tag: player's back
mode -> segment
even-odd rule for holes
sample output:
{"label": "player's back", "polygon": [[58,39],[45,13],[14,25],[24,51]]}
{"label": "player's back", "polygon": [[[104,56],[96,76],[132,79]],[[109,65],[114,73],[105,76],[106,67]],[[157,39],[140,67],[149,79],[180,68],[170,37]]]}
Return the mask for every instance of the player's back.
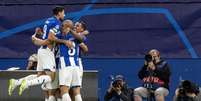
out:
{"label": "player's back", "polygon": [[47,39],[49,34],[49,32],[53,32],[55,35],[59,33],[60,31],[60,27],[61,23],[57,18],[53,16],[53,17],[48,18],[45,22],[44,26],[43,27],[43,31],[44,33],[42,38],[45,39]]}

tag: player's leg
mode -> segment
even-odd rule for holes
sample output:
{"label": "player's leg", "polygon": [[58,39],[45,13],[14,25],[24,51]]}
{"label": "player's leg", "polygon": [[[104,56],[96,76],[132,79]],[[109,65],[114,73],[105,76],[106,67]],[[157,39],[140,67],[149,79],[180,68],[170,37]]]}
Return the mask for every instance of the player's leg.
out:
{"label": "player's leg", "polygon": [[[60,91],[59,84],[59,71],[57,68],[56,73],[56,75],[54,81],[49,84],[47,84],[47,88],[49,89],[49,101],[57,101],[55,100],[60,101],[61,101]],[[58,56],[55,60],[56,64],[56,67],[59,68],[60,66],[59,62],[60,63],[59,57]]]}
{"label": "player's leg", "polygon": [[74,88],[70,87],[69,93],[72,100],[73,101],[75,101],[75,97],[73,93],[73,89]]}
{"label": "player's leg", "polygon": [[43,90],[45,97],[45,101],[49,101],[49,99],[48,90]]}
{"label": "player's leg", "polygon": [[60,67],[61,69],[60,58],[57,54],[56,57],[56,61],[55,59],[56,63],[56,66],[57,70],[55,80],[53,83],[53,85],[57,86],[54,88],[56,88],[55,95],[57,101],[62,101],[61,97],[62,99],[61,95],[59,83],[59,69]]}
{"label": "player's leg", "polygon": [[49,93],[48,92],[49,97],[49,101],[56,101],[56,95],[55,97],[56,93],[56,92],[59,87],[59,80],[58,82],[59,79],[58,72],[56,72],[56,76],[53,82],[46,84],[47,88]]}
{"label": "player's leg", "polygon": [[72,89],[73,91],[74,101],[82,101],[82,99],[80,91],[80,87],[73,87]]}
{"label": "player's leg", "polygon": [[9,95],[12,95],[12,93],[16,87],[21,85],[23,80],[32,80],[36,78],[36,77],[41,75],[44,74],[42,71],[40,58],[38,56],[38,60],[37,69],[38,73],[36,74],[29,75],[25,77],[18,79],[11,79],[9,80],[9,84],[8,91]]}
{"label": "player's leg", "polygon": [[81,86],[79,87],[82,87],[82,83],[83,75],[84,71],[81,58],[79,58],[79,65],[80,77]]}
{"label": "player's leg", "polygon": [[72,71],[73,75],[72,79],[73,77],[72,81],[73,93],[75,101],[82,101],[81,92],[80,94],[81,82],[80,74],[81,76],[79,67],[74,67],[73,72]]}
{"label": "player's leg", "polygon": [[56,99],[55,95],[56,89],[50,89],[52,90],[48,90],[48,97],[49,95],[48,100],[49,101],[56,101]]}
{"label": "player's leg", "polygon": [[61,85],[60,88],[62,97],[62,101],[71,101],[71,99],[69,93],[69,87],[64,85]]}
{"label": "player's leg", "polygon": [[50,76],[48,75],[42,75],[32,80],[23,80],[19,90],[19,95],[21,95],[23,91],[31,86],[33,86],[41,84],[46,84],[52,81]]}
{"label": "player's leg", "polygon": [[[70,92],[70,94],[72,101],[76,101],[75,100],[75,95],[79,94],[80,91],[78,90],[80,90],[82,85],[83,71],[83,67],[81,58],[79,58],[79,64],[80,78],[81,84],[79,88],[80,89],[75,89],[75,87],[71,87]],[[76,98],[80,98],[81,97],[76,97]]]}
{"label": "player's leg", "polygon": [[18,79],[10,79],[9,82],[8,92],[11,97],[13,90],[14,92],[14,89],[20,85],[21,85],[21,84],[23,80],[31,80],[36,78],[37,76],[37,74],[31,74],[33,75],[29,75],[25,77]]}
{"label": "player's leg", "polygon": [[46,75],[42,75],[32,80],[23,80],[19,90],[19,95],[21,95],[23,91],[27,88],[31,86],[42,84],[45,84],[50,83],[54,80],[55,76],[55,60],[53,52],[49,50],[45,49],[39,49],[38,55],[40,59],[40,63],[42,68],[43,66],[43,71],[44,69]]}
{"label": "player's leg", "polygon": [[57,100],[58,101],[62,101],[61,92],[60,93],[60,88],[58,88],[57,90],[56,88],[55,96]]}
{"label": "player's leg", "polygon": [[[70,87],[69,94],[72,100],[73,101],[75,101],[75,96],[73,91],[73,87]],[[80,70],[83,69],[81,65],[82,65],[81,62],[82,64],[80,57],[79,59],[79,66],[81,67]]]}
{"label": "player's leg", "polygon": [[70,94],[69,96],[69,91],[72,79],[72,71],[71,73],[72,69],[73,68],[67,67],[65,68],[61,68],[59,71],[59,81],[60,89],[61,93],[62,101],[71,101]]}

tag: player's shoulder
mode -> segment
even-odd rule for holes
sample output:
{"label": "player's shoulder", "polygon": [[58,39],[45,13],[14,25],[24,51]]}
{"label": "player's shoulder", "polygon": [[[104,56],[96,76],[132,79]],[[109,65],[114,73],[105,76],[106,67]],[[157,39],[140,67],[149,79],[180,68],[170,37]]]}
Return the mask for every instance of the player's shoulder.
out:
{"label": "player's shoulder", "polygon": [[58,24],[58,20],[54,17],[51,17],[49,18],[44,22],[49,25],[54,25]]}
{"label": "player's shoulder", "polygon": [[62,37],[63,37],[61,32],[59,31],[56,35],[57,38],[62,39]]}
{"label": "player's shoulder", "polygon": [[66,39],[72,41],[74,40],[74,38],[71,32],[70,32],[66,35]]}

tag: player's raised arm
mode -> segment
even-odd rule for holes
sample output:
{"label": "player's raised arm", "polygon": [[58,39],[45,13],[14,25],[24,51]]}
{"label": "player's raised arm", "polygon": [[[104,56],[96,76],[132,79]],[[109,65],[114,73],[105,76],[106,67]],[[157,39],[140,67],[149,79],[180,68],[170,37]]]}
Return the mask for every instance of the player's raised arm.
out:
{"label": "player's raised arm", "polygon": [[36,37],[36,34],[32,35],[32,41],[35,45],[40,46],[48,45],[50,42],[47,40],[43,40],[39,38]]}
{"label": "player's raised arm", "polygon": [[68,46],[69,47],[71,47],[71,45],[69,41],[67,40],[61,39],[57,37],[56,36],[57,32],[58,34],[58,30],[57,30],[53,28],[53,29],[50,30],[48,37],[48,41],[57,43],[58,44],[64,44]]}
{"label": "player's raised arm", "polygon": [[38,46],[48,45],[50,42],[47,40],[43,40],[35,36],[41,36],[43,33],[42,29],[37,27],[35,30],[35,34],[34,35],[33,34],[31,38],[33,43]]}
{"label": "player's raised arm", "polygon": [[60,34],[55,35],[57,34],[55,33],[58,33],[55,29],[51,30],[50,31],[48,38],[48,40],[52,42],[56,42],[58,44],[65,44],[67,47],[72,48],[73,46],[72,42],[68,40],[61,39],[62,34],[61,33],[68,33],[70,30],[71,26],[73,26],[73,25],[72,21],[68,20],[64,20],[66,21],[63,21],[62,26]]}
{"label": "player's raised arm", "polygon": [[87,30],[85,30],[81,33],[86,36],[87,35],[89,34],[89,31]]}
{"label": "player's raised arm", "polygon": [[84,37],[72,29],[70,30],[74,38],[81,42],[83,42],[84,38]]}

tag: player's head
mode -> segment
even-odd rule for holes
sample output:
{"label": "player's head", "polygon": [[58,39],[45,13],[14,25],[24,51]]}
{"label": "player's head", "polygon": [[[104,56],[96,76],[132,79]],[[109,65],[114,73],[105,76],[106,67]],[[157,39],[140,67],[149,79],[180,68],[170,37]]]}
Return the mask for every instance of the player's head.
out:
{"label": "player's head", "polygon": [[62,32],[65,33],[69,31],[73,26],[73,22],[70,20],[64,20],[62,23]]}
{"label": "player's head", "polygon": [[77,32],[79,33],[84,31],[88,28],[86,28],[86,24],[85,23],[81,21],[82,22],[76,22],[75,24],[75,28],[76,32]]}
{"label": "player's head", "polygon": [[65,12],[64,11],[64,7],[60,6],[56,6],[52,11],[53,11],[53,15],[57,17],[61,20],[64,20]]}

